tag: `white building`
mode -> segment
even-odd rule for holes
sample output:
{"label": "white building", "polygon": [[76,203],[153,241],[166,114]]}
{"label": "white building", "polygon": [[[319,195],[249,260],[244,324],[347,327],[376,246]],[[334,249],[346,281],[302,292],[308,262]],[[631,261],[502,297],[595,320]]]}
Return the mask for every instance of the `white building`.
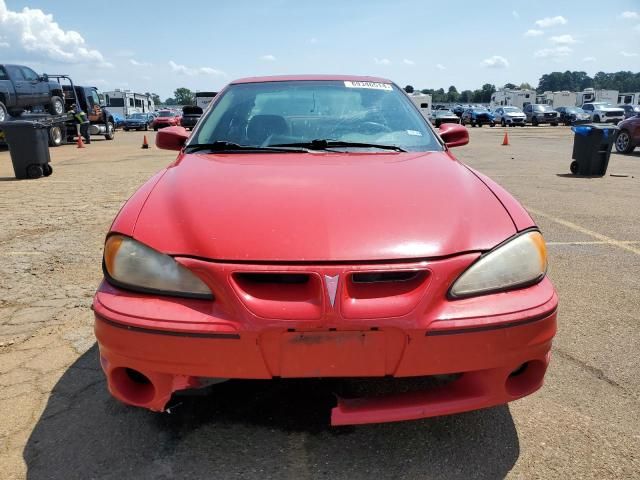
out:
{"label": "white building", "polygon": [[617,103],[619,105],[640,105],[640,92],[635,92],[631,93],[619,93]]}
{"label": "white building", "polygon": [[576,106],[581,106],[585,103],[594,102],[607,102],[615,105],[618,101],[618,91],[614,90],[596,90],[592,88],[587,88],[582,92],[577,93]]}
{"label": "white building", "polygon": [[534,90],[522,89],[501,89],[492,94],[490,103],[490,107],[494,109],[500,106],[514,106],[523,109],[527,104],[536,103],[536,93]]}
{"label": "white building", "polygon": [[560,107],[576,106],[577,98],[577,94],[573,92],[565,91],[558,91],[554,92],[550,91],[547,91],[542,94],[537,97],[539,97],[537,103],[540,103],[552,106],[554,109]]}
{"label": "white building", "polygon": [[152,97],[149,95],[131,92],[130,90],[125,90],[115,89],[117,90],[106,92],[104,93],[106,105],[110,112],[119,114],[125,117],[134,113],[143,113],[155,111],[155,105]]}
{"label": "white building", "polygon": [[409,95],[409,97],[412,101],[419,109],[424,117],[429,121],[432,111],[432,97],[430,94],[414,93]]}

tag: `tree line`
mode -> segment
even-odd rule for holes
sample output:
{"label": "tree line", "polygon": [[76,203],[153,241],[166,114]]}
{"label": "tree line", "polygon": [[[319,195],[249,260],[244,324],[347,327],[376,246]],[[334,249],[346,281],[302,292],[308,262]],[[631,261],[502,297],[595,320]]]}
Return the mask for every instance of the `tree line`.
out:
{"label": "tree line", "polygon": [[[535,90],[539,93],[547,91],[581,91],[588,88],[614,90],[621,92],[640,92],[640,72],[622,71],[612,73],[598,72],[592,77],[581,71],[566,71],[564,72],[554,72],[542,75]],[[496,90],[496,86],[492,84],[484,84],[481,88],[473,90],[464,90],[460,92],[452,84],[446,91],[442,88],[438,89],[422,88],[420,92],[426,94],[430,94],[434,103],[440,102],[457,103],[489,103],[492,95]],[[506,83],[502,88],[516,89],[534,89],[531,85],[525,82],[520,84]],[[412,85],[407,85],[404,90],[413,94],[416,90]]]}
{"label": "tree line", "polygon": [[[562,72],[553,72],[542,75],[535,90],[539,93],[546,91],[581,91],[587,88],[615,90],[622,92],[640,92],[640,72],[622,71],[612,73],[598,72],[592,78],[583,71],[568,71]],[[432,102],[465,103],[490,103],[491,95],[497,90],[495,85],[486,83],[480,89],[459,91],[453,84],[447,90],[443,88],[435,89],[424,88],[419,91],[422,93],[432,95]],[[187,88],[182,87],[176,89],[173,96],[161,103],[159,95],[152,94],[156,104],[162,103],[166,105],[192,105],[195,101],[195,93]],[[520,84],[507,83],[501,88],[518,89],[534,89],[531,85],[525,82]],[[414,93],[415,88],[408,84],[404,89],[409,93]]]}

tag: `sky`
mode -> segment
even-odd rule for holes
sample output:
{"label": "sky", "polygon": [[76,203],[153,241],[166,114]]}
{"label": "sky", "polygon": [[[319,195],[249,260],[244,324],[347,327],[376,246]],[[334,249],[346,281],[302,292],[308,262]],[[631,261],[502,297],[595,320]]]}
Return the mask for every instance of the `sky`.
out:
{"label": "sky", "polygon": [[0,0],[0,63],[24,63],[40,73],[70,73],[76,84],[94,85],[104,92],[116,88],[157,93],[164,99],[180,86],[202,91],[217,91],[233,79],[247,76],[302,73],[329,73],[383,76],[402,86],[410,84],[417,88],[445,88],[455,84],[458,90],[481,88],[481,84],[529,83],[535,87],[541,75],[552,71],[581,70],[591,74],[623,70],[640,71],[640,0],[524,1],[367,1],[327,0],[217,1],[111,0],[101,2],[81,0]]}

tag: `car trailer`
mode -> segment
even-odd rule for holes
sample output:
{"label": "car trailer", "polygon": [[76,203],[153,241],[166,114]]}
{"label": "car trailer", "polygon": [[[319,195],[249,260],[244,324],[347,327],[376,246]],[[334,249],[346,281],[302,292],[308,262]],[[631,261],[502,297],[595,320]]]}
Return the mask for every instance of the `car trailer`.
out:
{"label": "car trailer", "polygon": [[[69,134],[69,130],[73,129],[73,135],[75,135],[76,128],[74,122],[70,122],[66,113],[61,115],[52,115],[44,112],[22,113],[18,120],[30,121],[36,123],[48,125],[49,147],[56,147],[67,143],[67,139]],[[67,107],[73,103],[78,104],[78,99],[72,79],[68,75],[48,74],[44,74],[50,79],[54,79],[62,86],[61,80],[66,80],[71,86],[70,91],[62,88],[64,97],[65,107]],[[2,124],[0,124],[0,145],[7,146],[5,137],[2,131]],[[17,120],[18,118],[9,118],[8,121]]]}

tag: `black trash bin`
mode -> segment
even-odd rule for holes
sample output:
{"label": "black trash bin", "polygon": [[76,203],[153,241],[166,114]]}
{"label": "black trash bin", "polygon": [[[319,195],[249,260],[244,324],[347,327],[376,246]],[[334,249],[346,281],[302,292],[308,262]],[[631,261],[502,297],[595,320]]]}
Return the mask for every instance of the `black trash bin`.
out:
{"label": "black trash bin", "polygon": [[50,165],[49,142],[49,125],[41,121],[14,120],[3,122],[0,126],[5,135],[6,142],[9,146],[10,154],[16,179],[37,178],[44,176],[48,176],[53,172]]}
{"label": "black trash bin", "polygon": [[613,125],[599,124],[589,124],[571,127],[574,134],[573,157],[574,161],[570,164],[570,169],[573,174],[585,176],[605,176],[607,169],[611,150],[614,143],[615,135],[617,127]]}

